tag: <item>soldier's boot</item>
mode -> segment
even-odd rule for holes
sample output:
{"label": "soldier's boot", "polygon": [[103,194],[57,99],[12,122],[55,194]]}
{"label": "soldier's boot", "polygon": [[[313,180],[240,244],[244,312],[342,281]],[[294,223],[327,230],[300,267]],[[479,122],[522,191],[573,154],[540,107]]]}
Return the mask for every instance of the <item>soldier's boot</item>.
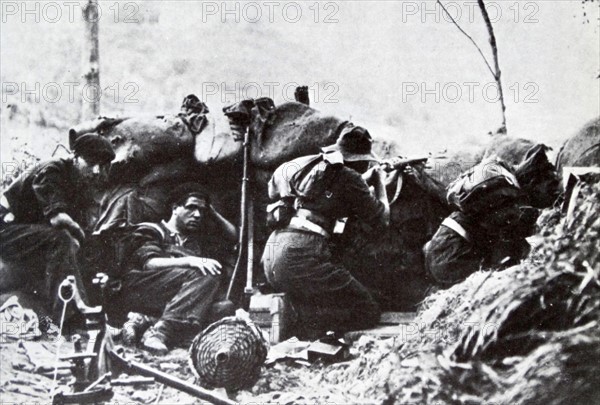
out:
{"label": "soldier's boot", "polygon": [[129,346],[135,346],[148,328],[154,323],[155,319],[138,313],[129,313],[127,322],[123,325],[122,332],[122,337],[123,343]]}
{"label": "soldier's boot", "polygon": [[161,320],[153,326],[148,329],[144,334],[142,338],[142,347],[149,352],[158,355],[163,355],[167,354],[169,350],[168,345],[168,338],[165,330],[166,326]]}

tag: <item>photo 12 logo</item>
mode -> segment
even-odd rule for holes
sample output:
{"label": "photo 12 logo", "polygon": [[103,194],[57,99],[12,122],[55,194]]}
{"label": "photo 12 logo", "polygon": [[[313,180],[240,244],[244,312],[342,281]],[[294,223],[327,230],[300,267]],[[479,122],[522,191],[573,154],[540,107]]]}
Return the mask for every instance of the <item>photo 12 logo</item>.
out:
{"label": "photo 12 logo", "polygon": [[[448,82],[444,83],[438,82],[432,83],[416,82],[403,82],[401,90],[403,103],[413,100],[419,101],[423,103],[431,102],[440,103],[444,102],[454,104],[452,103],[465,102],[474,103],[480,100],[490,103],[494,103],[500,101],[500,93],[498,88],[498,84],[494,81],[484,83],[476,82]],[[540,90],[539,85],[534,82],[528,82],[523,84],[519,83],[514,83],[507,87],[503,86],[506,90],[504,96],[506,100],[512,100],[515,104],[520,103],[539,103],[537,96]]]}
{"label": "photo 12 logo", "polygon": [[201,22],[206,23],[210,21],[219,21],[223,23],[230,22],[240,23],[241,22],[253,23],[264,22],[274,23],[283,21],[289,23],[297,23],[301,21],[330,24],[339,22],[339,13],[340,7],[338,2],[307,2],[303,1],[297,2],[288,2],[266,1],[262,2],[216,1],[203,1],[201,4]]}
{"label": "photo 12 logo", "polygon": [[[295,89],[301,85],[296,82],[280,83],[282,82],[262,82],[264,83],[252,82],[243,83],[237,82],[233,83],[219,82],[203,82],[201,89],[201,99],[207,102],[219,102],[224,104],[235,103],[247,99],[254,99],[262,97],[268,97],[274,100],[280,98],[287,102],[290,101],[295,101]],[[308,94],[311,103],[338,103],[339,84],[327,81],[326,82],[314,83],[308,87]]]}
{"label": "photo 12 logo", "polygon": [[65,100],[71,103],[81,100],[88,103],[96,102],[105,97],[111,98],[116,103],[138,103],[137,95],[140,89],[139,84],[132,82],[120,83],[116,82],[110,85],[102,87],[90,83],[72,82],[53,82],[43,83],[37,82],[33,83],[21,82],[2,82],[1,90],[2,96],[2,103],[7,103],[10,99],[14,100],[16,99],[23,103],[28,102],[33,102],[37,103],[44,102],[53,104]]}
{"label": "photo 12 logo", "polygon": [[[422,23],[439,23],[443,22],[456,23],[474,23],[478,17],[481,17],[480,4],[476,1],[447,1],[402,1],[401,19],[403,23],[414,21],[418,21]],[[491,23],[496,23],[503,19],[506,19],[515,23],[538,23],[539,21],[537,17],[540,10],[539,3],[531,1],[504,1],[500,2],[490,1],[484,1],[484,5],[489,17]]]}
{"label": "photo 12 logo", "polygon": [[1,1],[0,6],[1,23],[16,21],[23,23],[32,22],[39,23],[43,22],[50,23],[72,23],[81,21],[96,22],[106,18],[115,23],[158,23],[160,16],[149,9],[142,9],[137,2],[105,2],[96,1],[92,2],[68,1]]}

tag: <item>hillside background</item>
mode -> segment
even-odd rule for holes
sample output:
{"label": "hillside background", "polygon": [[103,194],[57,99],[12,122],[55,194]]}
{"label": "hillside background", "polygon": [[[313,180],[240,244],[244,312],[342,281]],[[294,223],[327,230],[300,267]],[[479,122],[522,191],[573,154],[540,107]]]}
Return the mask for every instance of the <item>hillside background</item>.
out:
{"label": "hillside background", "polygon": [[[367,126],[374,135],[395,139],[410,153],[467,149],[486,140],[486,133],[497,130],[501,122],[499,104],[484,100],[481,87],[494,81],[476,50],[455,26],[444,19],[433,1],[419,2],[379,1],[297,2],[303,14],[298,22],[292,23],[283,18],[282,1],[269,22],[263,2],[257,2],[263,14],[257,23],[248,22],[255,14],[241,11],[246,3],[240,3],[239,23],[231,14],[224,23],[222,14],[207,15],[205,2],[222,8],[223,2],[173,1],[101,2],[100,37],[101,84],[104,90],[101,107],[102,115],[162,114],[177,111],[184,96],[193,92],[205,99],[218,125],[225,125],[220,108],[243,97],[242,87],[257,82],[263,94],[256,94],[256,85],[245,94],[252,97],[269,95],[265,83],[276,82],[274,97],[276,104],[294,96],[292,84],[284,95],[284,85],[291,83],[310,85],[313,107]],[[538,140],[557,147],[587,121],[600,115],[600,43],[598,2],[562,1],[495,1],[502,13],[495,25],[506,97],[509,134]],[[0,77],[2,82],[1,135],[3,178],[18,165],[51,156],[57,142],[65,143],[68,128],[80,121],[83,23],[79,14],[70,22],[64,6],[62,18],[56,23],[21,15],[3,15],[0,37]],[[471,19],[467,2],[454,2],[461,10],[460,24],[480,45],[491,61],[485,26],[477,9]],[[408,82],[431,90],[440,85],[440,96],[402,93]],[[454,103],[455,93],[442,91],[449,83],[458,85],[463,95]],[[74,99],[70,100],[65,82],[77,82]],[[465,82],[477,83],[471,100]],[[18,93],[7,92],[7,83],[17,83]],[[238,93],[224,93],[223,87],[234,90],[237,82]],[[62,95],[52,94],[52,86],[61,88]],[[314,5],[321,11],[315,23]],[[324,23],[327,15],[338,22]],[[206,93],[218,86],[217,94]]]}

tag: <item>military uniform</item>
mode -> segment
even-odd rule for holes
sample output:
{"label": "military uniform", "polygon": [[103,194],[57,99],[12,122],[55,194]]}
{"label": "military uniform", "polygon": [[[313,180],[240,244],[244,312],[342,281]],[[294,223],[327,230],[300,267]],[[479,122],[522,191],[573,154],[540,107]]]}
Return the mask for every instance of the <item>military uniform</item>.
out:
{"label": "military uniform", "polygon": [[[2,266],[0,270],[0,293],[19,289],[34,293],[43,300],[53,302],[53,313],[57,321],[60,303],[57,296],[59,283],[68,275],[75,275],[82,298],[86,297],[77,261],[78,251],[86,232],[93,228],[97,215],[92,186],[115,156],[110,142],[96,134],[89,133],[70,137],[70,147],[74,155],[74,159],[62,159],[50,161],[25,172],[9,186],[4,195],[10,207],[3,207],[0,225],[0,255]],[[7,221],[10,213],[13,217],[12,221]]]}
{"label": "military uniform", "polygon": [[158,223],[143,223],[138,226],[127,241],[126,245],[128,261],[124,263],[125,271],[121,278],[121,291],[106,304],[110,316],[122,320],[128,312],[136,312],[160,318],[157,327],[167,343],[172,344],[181,338],[181,334],[192,335],[207,325],[212,303],[217,299],[223,276],[203,275],[198,269],[183,267],[173,267],[158,269],[145,269],[145,263],[154,258],[175,258],[191,256],[202,257],[210,257],[203,236],[183,238],[177,231],[172,229],[164,222]]}
{"label": "military uniform", "polygon": [[[377,302],[366,288],[359,282],[332,256],[331,237],[337,218],[358,216],[375,230],[384,224],[383,217],[384,205],[370,194],[369,188],[359,173],[339,163],[321,165],[321,176],[317,176],[310,188],[318,191],[295,199],[295,213],[288,225],[272,233],[266,245],[262,260],[267,279],[277,291],[287,293],[299,316],[296,333],[302,335],[303,331],[321,332],[329,330],[349,330],[370,327],[377,323],[380,313]],[[300,158],[287,163],[275,172],[270,184],[271,197],[286,197],[289,176],[290,172],[282,169],[305,166],[318,157]]]}
{"label": "military uniform", "polygon": [[14,221],[0,225],[0,254],[3,264],[0,274],[0,292],[4,293],[17,289],[22,289],[50,302],[57,300],[57,287],[67,275],[78,275],[77,256],[79,244],[74,235],[67,230],[54,227],[49,224],[49,219],[59,213],[66,213],[83,228],[89,223],[90,208],[93,204],[87,188],[83,185],[71,159],[61,159],[43,163],[38,167],[25,173],[10,185],[4,195],[10,206],[9,209],[14,217]]}
{"label": "military uniform", "polygon": [[459,209],[444,220],[430,241],[425,245],[424,250],[426,268],[439,286],[448,287],[463,280],[473,273],[481,269],[502,269],[518,263],[528,252],[529,248],[524,238],[533,232],[537,212],[518,207],[521,190],[515,177],[502,161],[486,161],[464,173],[448,187],[448,202]]}

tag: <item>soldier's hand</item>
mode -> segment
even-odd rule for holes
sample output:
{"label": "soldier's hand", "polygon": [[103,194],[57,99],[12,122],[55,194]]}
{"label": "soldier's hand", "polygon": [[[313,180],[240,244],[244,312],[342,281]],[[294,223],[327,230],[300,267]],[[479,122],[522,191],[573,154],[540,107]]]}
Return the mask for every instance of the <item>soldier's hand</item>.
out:
{"label": "soldier's hand", "polygon": [[221,274],[222,265],[216,260],[208,258],[200,257],[190,257],[188,262],[189,266],[198,270],[202,272],[203,275],[217,275]]}
{"label": "soldier's hand", "polygon": [[76,239],[80,242],[85,239],[85,234],[84,232],[77,222],[72,219],[67,213],[58,213],[51,218],[50,221],[51,226],[58,228],[67,229],[72,235]]}
{"label": "soldier's hand", "polygon": [[412,177],[418,182],[422,183],[424,180],[424,175],[423,171],[425,167],[424,165],[408,165],[404,168],[403,173]]}
{"label": "soldier's hand", "polygon": [[365,172],[361,175],[361,176],[365,182],[370,183],[374,173],[375,169],[375,167],[371,167]]}
{"label": "soldier's hand", "polygon": [[385,175],[384,169],[380,166],[374,166],[366,171],[363,175],[362,173],[362,177],[368,185],[373,185],[376,183],[381,183]]}

